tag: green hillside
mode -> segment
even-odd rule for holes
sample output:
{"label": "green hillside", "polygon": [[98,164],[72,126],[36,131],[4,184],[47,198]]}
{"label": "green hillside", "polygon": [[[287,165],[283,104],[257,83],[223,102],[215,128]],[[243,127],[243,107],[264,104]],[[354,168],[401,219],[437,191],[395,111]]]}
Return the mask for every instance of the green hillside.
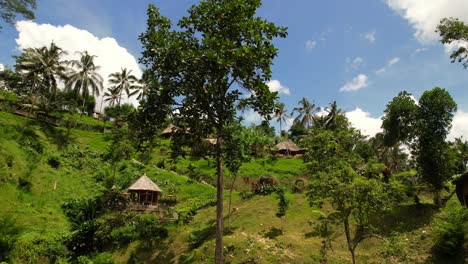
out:
{"label": "green hillside", "polygon": [[[4,235],[3,245],[8,244],[8,258],[10,262],[25,263],[73,262],[92,263],[213,263],[215,228],[215,189],[206,182],[214,178],[214,162],[204,159],[186,158],[171,162],[164,148],[168,148],[168,142],[164,141],[155,149],[150,162],[145,164],[133,159],[120,161],[111,187],[111,165],[104,159],[110,136],[97,132],[91,132],[72,129],[69,144],[63,144],[64,128],[50,126],[0,111],[0,201],[1,215],[0,230]],[[242,166],[234,186],[232,212],[229,227],[226,209],[225,220],[225,254],[227,263],[319,263],[323,258],[322,239],[317,229],[320,225],[318,209],[311,207],[305,193],[291,193],[294,179],[314,177],[305,173],[305,166],[301,158],[254,158]],[[450,200],[446,208],[439,212],[429,197],[422,194],[420,206],[410,202],[404,203],[376,219],[371,219],[379,229],[380,238],[371,238],[360,244],[357,250],[357,263],[445,263],[432,252],[435,234],[434,221],[459,207],[455,197]],[[146,216],[97,206],[91,218],[83,209],[83,201],[100,201],[113,189],[124,189],[145,173],[160,186],[164,197],[178,200],[170,212],[176,212],[178,219],[153,222],[157,215]],[[255,182],[261,176],[274,177],[284,189],[289,205],[284,217],[277,217],[278,205],[277,194],[254,195],[250,192],[251,184],[243,181],[246,177]],[[334,223],[331,227],[331,248],[327,249],[328,263],[348,263],[350,259],[342,226]],[[84,242],[96,246],[82,255],[71,247],[86,232],[75,219],[86,219],[91,221],[97,229],[94,234],[106,242]],[[225,209],[228,208],[229,192],[225,193]],[[228,175],[226,187],[230,186],[232,176]],[[151,230],[148,238],[142,230]],[[323,211],[330,211],[330,207],[325,206]],[[113,204],[106,200],[108,206]]]}

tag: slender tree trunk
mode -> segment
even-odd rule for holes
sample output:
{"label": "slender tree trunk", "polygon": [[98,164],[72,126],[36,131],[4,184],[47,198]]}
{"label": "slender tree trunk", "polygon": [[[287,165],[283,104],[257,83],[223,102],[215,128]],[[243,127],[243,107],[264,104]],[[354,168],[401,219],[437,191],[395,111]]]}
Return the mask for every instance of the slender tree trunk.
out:
{"label": "slender tree trunk", "polygon": [[435,191],[435,193],[436,197],[435,195],[436,204],[439,208],[442,207],[441,192],[441,190],[437,188]]}
{"label": "slender tree trunk", "polygon": [[216,223],[216,238],[215,259],[215,263],[220,264],[224,263],[223,252],[223,192],[223,165],[221,145],[222,145],[222,137],[218,132],[217,143],[217,151],[216,155],[217,165],[217,200]]}
{"label": "slender tree trunk", "polygon": [[350,251],[352,259],[352,263],[354,264],[356,263],[354,247],[352,244],[350,232],[349,223],[349,213],[346,214],[344,221],[344,225],[345,233],[347,241],[348,249]]}
{"label": "slender tree trunk", "polygon": [[233,179],[231,183],[230,189],[229,200],[228,217],[228,228],[230,231],[231,227],[231,219],[232,203],[232,196],[233,188],[235,181],[237,177],[237,174],[235,174]]}

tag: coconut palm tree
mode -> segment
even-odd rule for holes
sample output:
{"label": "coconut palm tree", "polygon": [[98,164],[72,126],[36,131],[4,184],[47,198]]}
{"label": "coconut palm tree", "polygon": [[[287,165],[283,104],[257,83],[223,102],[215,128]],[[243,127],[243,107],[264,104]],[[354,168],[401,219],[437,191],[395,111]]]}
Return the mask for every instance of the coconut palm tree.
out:
{"label": "coconut palm tree", "polygon": [[96,57],[95,55],[91,55],[86,51],[83,52],[76,52],[81,55],[79,60],[74,60],[68,61],[72,68],[71,67],[69,74],[69,78],[65,84],[66,89],[71,90],[77,95],[81,95],[83,102],[83,108],[86,101],[90,95],[90,91],[92,96],[99,96],[100,91],[103,89],[103,79],[101,75],[97,72],[101,67],[95,65],[94,60]]}
{"label": "coconut palm tree", "polygon": [[287,114],[284,103],[277,103],[275,107],[274,118],[276,118],[277,122],[279,122],[280,128],[280,134],[282,130],[282,123],[285,122],[286,124],[286,119],[291,117]]}
{"label": "coconut palm tree", "polygon": [[131,91],[139,88],[137,84],[138,80],[135,76],[131,74],[132,71],[125,68],[123,68],[120,72],[116,72],[109,75],[109,83],[119,89],[119,94],[118,105],[120,105],[122,94],[125,91],[126,94],[129,99],[134,93]]}
{"label": "coconut palm tree", "polygon": [[120,91],[117,87],[112,87],[108,89],[108,92],[105,92],[104,95],[104,102],[108,103],[109,106],[114,106],[116,102],[117,103],[119,99]]}
{"label": "coconut palm tree", "polygon": [[343,122],[343,120],[340,120],[340,115],[342,118],[343,114],[343,111],[337,106],[336,101],[333,101],[330,105],[330,107],[325,109],[325,110],[328,114],[326,116],[326,121],[325,125],[327,129],[335,130],[336,129],[339,127],[340,121]]}
{"label": "coconut palm tree", "polygon": [[307,128],[311,125],[312,125],[315,118],[315,114],[320,110],[316,107],[314,103],[310,103],[308,99],[307,98],[303,98],[298,102],[299,106],[299,107],[293,109],[293,111],[291,115],[295,112],[299,113],[298,114],[294,120],[294,122],[298,122],[302,124],[303,126]]}
{"label": "coconut palm tree", "polygon": [[[57,94],[57,83],[60,79],[65,81],[68,79],[66,73],[67,70],[66,61],[62,60],[62,56],[68,54],[52,42],[49,48],[45,46],[40,48],[26,48],[21,55],[16,58],[16,68],[25,78],[33,83],[32,89],[35,90],[43,96],[51,97],[53,102]],[[36,82],[40,79],[40,84]]]}
{"label": "coconut palm tree", "polygon": [[133,93],[138,93],[137,100],[141,101],[142,100],[146,99],[147,96],[149,92],[149,87],[147,83],[142,79],[141,78],[138,82],[139,85],[137,89],[139,89]]}

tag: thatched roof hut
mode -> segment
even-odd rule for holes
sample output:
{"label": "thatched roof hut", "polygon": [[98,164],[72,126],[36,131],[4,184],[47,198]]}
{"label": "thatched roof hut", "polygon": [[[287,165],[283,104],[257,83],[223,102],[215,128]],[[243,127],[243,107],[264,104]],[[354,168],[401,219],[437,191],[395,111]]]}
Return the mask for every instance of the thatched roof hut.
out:
{"label": "thatched roof hut", "polygon": [[129,191],[131,201],[136,203],[149,204],[157,204],[158,198],[162,192],[162,190],[149,178],[144,174],[134,183],[128,188],[128,193]]}
{"label": "thatched roof hut", "polygon": [[290,140],[286,140],[288,141],[281,142],[271,148],[271,151],[281,156],[282,155],[294,156],[298,155],[302,155],[306,152],[305,151],[304,149],[298,147],[293,141]]}
{"label": "thatched roof hut", "polygon": [[161,132],[161,136],[165,137],[169,137],[175,132],[180,129],[178,127],[172,124],[171,124]]}

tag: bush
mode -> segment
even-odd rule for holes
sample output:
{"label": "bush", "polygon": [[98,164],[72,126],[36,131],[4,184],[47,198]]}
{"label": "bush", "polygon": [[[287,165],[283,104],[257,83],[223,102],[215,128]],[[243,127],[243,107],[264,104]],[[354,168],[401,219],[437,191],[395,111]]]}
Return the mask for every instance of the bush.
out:
{"label": "bush", "polygon": [[32,233],[27,233],[21,236],[14,245],[14,249],[12,253],[13,257],[18,260],[18,263],[56,263],[57,260],[65,257],[68,253],[67,249],[64,245],[62,236],[58,235],[30,232]]}
{"label": "bush", "polygon": [[13,246],[17,239],[19,234],[20,230],[15,224],[15,220],[8,216],[1,216],[0,219],[0,261],[8,261],[8,256],[10,251],[12,250]]}
{"label": "bush", "polygon": [[454,197],[448,202],[446,207],[442,211],[436,218],[434,224],[434,229],[436,236],[436,240],[434,246],[434,248],[438,254],[449,256],[457,256],[463,252],[463,248],[465,232],[468,232],[468,210],[462,207]]}

